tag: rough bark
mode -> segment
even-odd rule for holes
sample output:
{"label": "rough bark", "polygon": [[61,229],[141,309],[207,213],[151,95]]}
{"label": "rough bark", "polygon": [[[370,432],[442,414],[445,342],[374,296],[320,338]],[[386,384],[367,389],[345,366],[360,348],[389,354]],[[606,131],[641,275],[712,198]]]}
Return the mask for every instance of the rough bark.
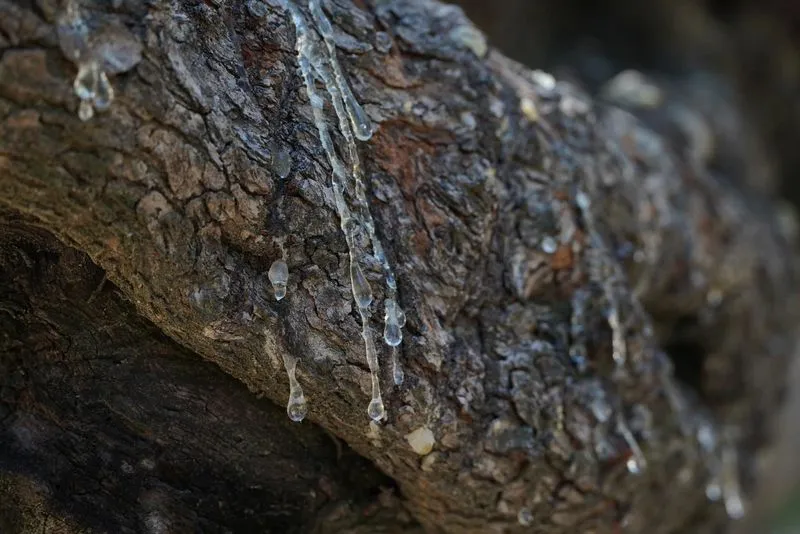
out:
{"label": "rough bark", "polygon": [[[359,518],[350,508],[367,513],[357,523],[369,523],[381,510],[376,501],[381,488],[390,492],[393,484],[334,437],[316,426],[291,424],[282,409],[265,399],[259,400],[221,370],[173,343],[139,315],[87,257],[20,219],[7,216],[0,239],[3,307],[2,413],[3,486],[0,490],[0,526],[3,532],[51,532],[60,518],[72,516],[76,531],[141,532],[308,532],[317,523]],[[27,508],[49,500],[54,517],[50,524]]]}
{"label": "rough bark", "polygon": [[[260,17],[240,2],[88,2],[91,20],[125,25],[145,46],[141,63],[112,80],[118,95],[110,111],[80,122],[71,84],[76,69],[60,52],[52,23],[57,6],[48,1],[0,0],[0,203],[6,210],[3,267],[16,275],[4,279],[3,404],[2,469],[45,485],[46,500],[79,528],[160,532],[152,514],[175,532],[309,529],[330,519],[325,504],[353,500],[385,530],[403,532],[403,507],[428,532],[716,532],[727,525],[723,508],[705,498],[709,462],[691,429],[707,415],[735,429],[743,480],[752,483],[794,347],[795,258],[786,232],[768,203],[709,169],[708,145],[686,134],[668,106],[643,118],[597,103],[568,85],[549,83],[492,50],[487,55],[460,11],[423,1],[329,2],[343,64],[356,94],[378,127],[371,140],[358,146],[379,231],[398,276],[400,300],[409,320],[400,356],[407,380],[396,388],[383,372],[387,420],[371,426],[366,413],[370,383],[348,278],[348,254],[328,190],[330,173],[295,64],[294,28],[281,9],[268,3]],[[281,356],[287,352],[300,358],[298,375],[309,402],[308,420],[297,426],[257,394],[284,406],[288,389]],[[626,472],[630,447],[596,409],[603,397],[640,439],[648,464],[640,476]],[[325,429],[397,483],[403,504],[384,497],[376,507],[364,504],[386,480],[349,453],[336,463]],[[275,239],[283,239],[291,274],[287,298],[276,303],[265,272],[280,253]],[[623,374],[612,363],[609,291],[618,302],[628,353]],[[433,431],[435,451],[421,458],[404,437],[422,427]],[[659,348],[670,351],[687,406],[676,413],[669,360]],[[382,275],[376,266],[367,273],[380,303]],[[586,371],[569,352],[586,345]],[[342,521],[366,521],[356,503]],[[586,306],[578,328],[572,328],[578,300]],[[41,235],[42,228],[92,260]],[[276,467],[260,444],[281,455]]]}

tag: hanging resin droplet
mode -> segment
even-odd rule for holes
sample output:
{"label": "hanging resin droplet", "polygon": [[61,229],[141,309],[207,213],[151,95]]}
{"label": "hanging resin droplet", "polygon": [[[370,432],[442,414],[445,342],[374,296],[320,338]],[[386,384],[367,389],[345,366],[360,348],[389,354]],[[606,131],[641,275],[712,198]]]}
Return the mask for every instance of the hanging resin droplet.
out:
{"label": "hanging resin droplet", "polygon": [[635,458],[632,457],[627,460],[626,465],[628,471],[632,474],[638,474],[641,472],[641,468],[639,464]]}
{"label": "hanging resin droplet", "polygon": [[626,464],[628,471],[633,474],[638,474],[646,468],[646,461],[644,454],[630,429],[621,416],[617,420],[617,430],[623,437],[631,451],[631,455]]}
{"label": "hanging resin droplet", "polygon": [[350,265],[350,272],[352,289],[355,300],[360,309],[368,309],[373,299],[371,288],[361,268],[355,260],[351,258]]}
{"label": "hanging resin droplet", "polygon": [[316,24],[316,28],[324,38],[333,38],[333,31],[332,26],[329,20],[322,10],[318,0],[308,0],[308,6]]}
{"label": "hanging resin droplet", "polygon": [[711,454],[714,452],[717,446],[717,440],[716,433],[712,424],[708,421],[701,421],[697,424],[696,435],[697,441],[705,452]]}
{"label": "hanging resin droplet", "polygon": [[722,464],[721,481],[721,491],[726,511],[729,517],[734,520],[741,519],[745,514],[745,506],[741,494],[738,469],[738,455],[734,445],[729,443],[723,448],[721,459]]}
{"label": "hanging resin droplet", "polygon": [[371,121],[362,107],[348,89],[348,94],[346,94],[343,100],[356,138],[361,141],[368,141],[372,136],[373,131]]}
{"label": "hanging resin droplet", "polygon": [[287,150],[282,149],[272,156],[272,168],[281,180],[287,178],[291,171],[292,160],[291,155]]}
{"label": "hanging resin droplet", "polygon": [[722,490],[719,483],[714,479],[706,485],[705,492],[707,497],[710,501],[715,502],[721,498],[722,494]]}
{"label": "hanging resin droplet", "polygon": [[94,108],[98,111],[105,111],[109,109],[114,99],[114,91],[105,72],[100,72],[98,78],[97,89],[93,100]]}
{"label": "hanging resin droplet", "polygon": [[142,59],[143,45],[136,36],[124,27],[116,25],[106,27],[92,37],[92,58],[97,61],[99,70],[111,75],[127,72],[135,67]]}
{"label": "hanging resin droplet", "polygon": [[367,412],[369,417],[374,421],[379,421],[385,417],[385,408],[380,393],[378,396],[373,398],[369,404]]}
{"label": "hanging resin droplet", "polygon": [[287,414],[292,421],[299,422],[303,420],[307,412],[307,405],[302,388],[296,378],[296,374],[297,360],[292,356],[288,354],[284,354],[283,358],[289,381],[289,399],[287,405]]}
{"label": "hanging resin droplet", "polygon": [[395,384],[399,386],[403,383],[404,379],[404,372],[398,361],[397,348],[393,346],[392,351],[393,379]]}
{"label": "hanging resin droplet", "polygon": [[591,201],[589,197],[586,193],[582,191],[578,191],[575,196],[575,201],[579,208],[583,211],[588,211],[591,206]]}
{"label": "hanging resin droplet", "polygon": [[557,251],[558,247],[558,243],[554,238],[550,236],[545,236],[542,240],[540,245],[543,252],[549,254],[553,254]]}
{"label": "hanging resin droplet", "polygon": [[99,78],[99,70],[96,62],[92,61],[79,64],[78,72],[73,83],[73,89],[76,96],[83,101],[91,100],[95,98],[97,90]]}
{"label": "hanging resin droplet", "polygon": [[56,21],[59,44],[64,54],[70,61],[77,62],[88,54],[88,39],[89,29],[76,4],[71,1],[67,1],[65,7],[58,16]]}
{"label": "hanging resin droplet", "polygon": [[333,71],[336,88],[341,95],[348,119],[353,129],[355,137],[361,141],[368,141],[372,135],[372,125],[370,119],[352,93],[336,56],[336,46],[331,22],[324,13],[318,0],[309,0],[308,5],[317,29],[322,36],[328,52],[328,60]]}
{"label": "hanging resin droplet", "polygon": [[517,517],[519,524],[523,526],[528,526],[532,525],[534,518],[533,513],[528,508],[523,508],[519,510]]}
{"label": "hanging resin droplet", "polygon": [[[331,184],[336,209],[347,244],[350,261],[351,288],[360,315],[372,385],[372,396],[368,409],[369,417],[377,422],[385,417],[385,410],[380,391],[378,358],[369,323],[373,296],[370,285],[359,263],[364,257],[358,246],[358,233],[365,231],[371,242],[375,259],[379,262],[386,276],[387,294],[390,298],[396,290],[393,274],[377,237],[369,210],[357,148],[354,139],[367,140],[372,134],[372,124],[352,93],[336,56],[336,46],[332,25],[323,11],[319,0],[308,0],[308,8],[314,20],[314,25],[324,44],[324,49],[319,46],[302,12],[292,0],[283,0],[280,4],[292,18],[295,28],[298,62],[323,150],[332,169]],[[346,170],[335,149],[324,113],[324,102],[316,88],[315,77],[321,81],[327,92],[339,122],[339,130],[345,142],[343,153],[349,157],[352,173]],[[350,179],[355,184],[356,216],[352,215],[345,199],[345,185]],[[390,331],[390,340],[395,336]]]}
{"label": "hanging resin droplet", "polygon": [[600,423],[604,423],[610,419],[613,413],[613,410],[611,406],[605,399],[601,391],[599,395],[591,399],[589,406],[596,420]]}
{"label": "hanging resin droplet", "polygon": [[82,100],[79,105],[78,112],[78,116],[81,121],[85,122],[91,119],[94,115],[94,108],[91,102],[87,100]]}
{"label": "hanging resin droplet", "polygon": [[368,317],[362,311],[362,337],[365,343],[366,357],[370,373],[371,381],[372,397],[367,412],[370,418],[375,421],[379,421],[385,417],[385,408],[381,396],[379,376],[379,366],[376,349],[374,344],[372,331],[367,322]]}
{"label": "hanging resin droplet", "polygon": [[405,326],[406,322],[406,316],[403,309],[398,305],[395,302],[395,306],[397,321],[398,324],[401,328]]}
{"label": "hanging resin droplet", "polygon": [[[397,347],[402,341],[402,333],[401,326],[397,312],[402,313],[402,311],[393,298],[387,298],[384,303],[385,311],[385,318],[384,339],[385,343],[391,347],[392,353],[393,379],[395,385],[400,385],[404,379],[404,374],[398,362]],[[403,322],[405,322],[405,316],[403,315]]]}
{"label": "hanging resin droplet", "polygon": [[624,329],[620,321],[619,311],[616,305],[612,305],[608,311],[608,317],[607,321],[612,333],[612,357],[618,368],[624,367],[627,357],[627,348]]}
{"label": "hanging resin droplet", "polygon": [[740,519],[745,516],[745,511],[744,504],[739,494],[726,496],[725,501],[725,505],[726,511],[731,519],[736,520]]}
{"label": "hanging resin droplet", "polygon": [[295,422],[300,422],[304,419],[307,412],[307,404],[302,389],[298,392],[290,392],[289,400],[287,404],[287,413],[290,419]]}
{"label": "hanging resin droplet", "polygon": [[398,346],[402,341],[402,331],[398,321],[397,312],[397,306],[394,299],[385,299],[385,320],[384,339],[387,345],[394,347]]}
{"label": "hanging resin droplet", "polygon": [[275,298],[279,301],[283,299],[286,295],[289,273],[287,264],[282,260],[275,260],[272,264],[269,270],[268,275],[270,281],[273,287]]}

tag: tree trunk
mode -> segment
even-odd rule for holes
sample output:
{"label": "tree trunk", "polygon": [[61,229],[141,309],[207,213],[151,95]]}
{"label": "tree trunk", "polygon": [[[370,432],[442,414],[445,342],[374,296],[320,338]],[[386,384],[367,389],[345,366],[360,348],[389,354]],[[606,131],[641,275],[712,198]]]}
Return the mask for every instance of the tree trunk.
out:
{"label": "tree trunk", "polygon": [[[591,99],[575,87],[521,66],[490,49],[459,10],[424,0],[327,1],[333,31],[303,2],[83,2],[78,12],[51,0],[0,0],[0,295],[0,524],[5,532],[413,532],[672,533],[725,531],[729,515],[739,516],[739,488],[753,490],[794,354],[797,286],[791,233],[767,196],[746,190],[746,167],[716,168],[717,123],[703,120],[680,88],[664,92],[664,101],[629,112]],[[408,320],[397,353],[405,380],[394,384],[391,348],[382,341],[384,300],[392,296],[387,267],[397,276],[397,299]],[[348,104],[347,91],[325,46],[329,43],[374,127],[370,140],[356,143],[338,104]],[[78,116],[81,75],[105,70],[111,77],[114,100],[104,112],[98,85],[82,106],[83,121]],[[384,415],[371,422],[367,409],[373,389],[362,333],[377,347]],[[295,364],[308,411],[303,423],[291,422],[282,408],[290,397],[288,374]],[[351,261],[361,267],[372,290],[372,305],[358,307],[351,284]],[[276,301],[268,270],[280,258],[289,265],[287,297]],[[308,63],[324,83],[310,86],[296,67]],[[386,256],[370,246],[372,217]],[[73,43],[83,22],[88,30],[86,43]],[[709,502],[719,488],[723,503]]]}

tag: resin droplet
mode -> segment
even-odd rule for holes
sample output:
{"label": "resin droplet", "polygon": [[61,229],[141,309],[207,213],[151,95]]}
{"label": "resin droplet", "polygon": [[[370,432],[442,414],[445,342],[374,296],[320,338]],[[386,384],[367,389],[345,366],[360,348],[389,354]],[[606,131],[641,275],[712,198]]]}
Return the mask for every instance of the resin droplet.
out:
{"label": "resin droplet", "polygon": [[291,170],[292,160],[291,155],[286,149],[282,149],[273,156],[272,167],[281,180],[287,178]]}
{"label": "resin droplet", "polygon": [[403,309],[395,303],[395,306],[397,321],[398,324],[401,328],[405,326],[406,322],[406,316]]}
{"label": "resin droplet", "polygon": [[385,408],[381,396],[379,376],[379,364],[373,338],[372,330],[368,325],[368,312],[362,312],[362,337],[365,343],[366,357],[371,376],[372,398],[367,411],[370,418],[375,421],[379,421],[385,417]]}
{"label": "resin droplet", "polygon": [[384,339],[387,345],[394,347],[398,346],[402,341],[402,331],[398,321],[397,312],[397,307],[396,302],[392,299],[385,299],[385,320]]}
{"label": "resin droplet", "polygon": [[355,300],[359,308],[364,309],[368,309],[373,299],[371,288],[361,268],[355,260],[351,259],[350,266],[350,272],[352,289]]}
{"label": "resin droplet", "polygon": [[744,503],[741,495],[738,468],[738,456],[734,445],[730,444],[725,446],[722,452],[722,457],[721,490],[726,511],[731,519],[737,520],[742,518],[745,513]]}
{"label": "resin droplet", "polygon": [[629,472],[633,474],[638,474],[646,468],[646,461],[643,453],[637,441],[625,421],[620,417],[617,421],[617,430],[622,435],[631,451],[631,455],[626,464]]}
{"label": "resin droplet", "polygon": [[[391,297],[396,290],[394,276],[375,232],[374,223],[371,217],[355,139],[366,140],[372,136],[372,125],[369,118],[354,97],[336,56],[336,46],[333,29],[318,0],[308,0],[308,7],[324,48],[319,45],[319,40],[308,24],[303,13],[295,2],[284,0],[279,3],[290,15],[295,27],[298,62],[323,150],[332,169],[331,183],[336,209],[348,247],[352,291],[360,315],[372,385],[372,398],[367,412],[374,422],[385,418],[385,410],[380,391],[378,358],[369,324],[373,294],[359,262],[364,256],[358,245],[358,238],[361,230],[365,231],[371,242],[374,256],[386,274],[387,296]],[[316,87],[315,78],[320,80],[327,91],[339,124],[339,132],[344,140],[343,154],[348,157],[352,172],[346,170],[335,148],[324,113],[324,102]],[[345,198],[345,185],[354,184],[356,202],[354,218]]]}
{"label": "resin droplet", "polygon": [[613,304],[608,312],[608,323],[612,333],[612,357],[618,367],[624,367],[627,357],[627,348],[624,331],[620,321],[618,308]]}
{"label": "resin droplet", "polygon": [[553,238],[547,235],[541,242],[541,247],[542,251],[548,254],[553,254],[557,251],[558,247],[558,242]]}
{"label": "resin droplet", "polygon": [[130,71],[142,60],[142,53],[143,47],[138,38],[124,27],[120,26],[109,26],[93,37],[92,42],[92,56],[98,63],[98,68],[110,75],[115,75]]}
{"label": "resin droplet", "polygon": [[371,139],[373,131],[371,121],[362,107],[351,93],[344,97],[344,103],[348,113],[354,132],[356,138],[361,141],[367,141]]}
{"label": "resin droplet", "polygon": [[96,62],[87,62],[79,64],[79,69],[73,84],[73,89],[76,96],[83,101],[94,99],[97,91],[99,80],[99,70]]}
{"label": "resin droplet", "polygon": [[716,480],[713,480],[707,484],[705,491],[707,497],[710,501],[715,502],[721,498],[722,494],[722,490],[719,484]]}
{"label": "resin droplet", "polygon": [[268,276],[273,288],[276,301],[285,298],[289,274],[287,264],[282,260],[275,260],[272,264],[269,270]]}
{"label": "resin droplet", "polygon": [[83,18],[76,4],[72,1],[68,1],[64,10],[61,11],[57,19],[57,31],[59,43],[63,53],[71,61],[76,62],[88,55],[88,37],[89,31],[87,23]]}
{"label": "resin droplet", "polygon": [[332,26],[329,20],[322,10],[319,0],[308,0],[308,6],[317,26],[317,29],[324,38],[333,38],[333,31]]}
{"label": "resin droplet", "polygon": [[91,102],[87,100],[82,100],[79,105],[78,112],[78,116],[81,121],[85,122],[91,119],[94,115],[94,108]]}
{"label": "resin droplet", "polygon": [[661,105],[664,97],[661,90],[640,72],[633,70],[625,70],[618,74],[608,82],[605,85],[601,90],[601,95],[618,104],[649,108],[654,108]]}
{"label": "resin droplet", "polygon": [[333,71],[336,88],[340,94],[356,138],[361,141],[368,141],[372,135],[372,125],[369,118],[352,93],[336,56],[336,47],[331,23],[323,11],[318,0],[309,0],[308,5],[317,29],[322,36],[328,52],[328,60]]}
{"label": "resin droplet", "polygon": [[379,421],[385,417],[385,409],[380,393],[377,397],[372,399],[368,407],[367,413],[370,418],[374,421]]}
{"label": "resin droplet", "polygon": [[726,511],[731,519],[737,520],[743,518],[745,513],[744,504],[740,496],[737,494],[735,495],[730,495],[725,498],[725,505]]}
{"label": "resin droplet", "polygon": [[546,91],[553,91],[556,87],[557,83],[554,77],[550,74],[540,70],[534,70],[531,75],[533,80],[538,86]]}
{"label": "resin droplet", "polygon": [[287,414],[292,421],[299,422],[303,420],[307,412],[307,404],[302,389],[299,393],[291,392],[287,406]]}
{"label": "resin droplet", "polygon": [[575,198],[576,203],[580,209],[584,211],[588,211],[591,206],[591,202],[589,197],[586,193],[582,191],[577,191]]}
{"label": "resin droplet", "polygon": [[627,459],[626,466],[628,470],[631,474],[639,474],[641,471],[640,465],[634,457]]}
{"label": "resin droplet", "polygon": [[97,87],[93,102],[94,108],[98,111],[105,111],[109,109],[114,98],[114,91],[105,72],[100,72],[99,74]]}
{"label": "resin droplet", "polygon": [[589,406],[596,420],[601,423],[604,423],[609,420],[613,412],[612,408],[609,403],[603,397],[599,395],[590,401]]}
{"label": "resin droplet", "polygon": [[699,444],[706,453],[713,453],[717,445],[717,438],[712,424],[707,421],[702,421],[697,425],[696,437]]}
{"label": "resin droplet", "polygon": [[523,508],[519,510],[517,518],[520,525],[525,526],[530,526],[533,522],[534,518],[533,514],[528,508]]}
{"label": "resin droplet", "polygon": [[395,384],[399,386],[403,383],[404,379],[404,374],[403,370],[398,361],[397,348],[392,346],[392,354],[393,376],[393,380]]}
{"label": "resin droplet", "polygon": [[451,31],[449,35],[454,41],[467,48],[474,53],[476,57],[481,58],[485,57],[488,51],[488,46],[485,37],[482,32],[470,24],[463,24]]}
{"label": "resin droplet", "polygon": [[287,414],[292,421],[299,422],[303,420],[307,412],[307,405],[302,388],[296,378],[296,372],[297,360],[286,352],[283,356],[284,365],[289,379],[289,399],[287,405]]}

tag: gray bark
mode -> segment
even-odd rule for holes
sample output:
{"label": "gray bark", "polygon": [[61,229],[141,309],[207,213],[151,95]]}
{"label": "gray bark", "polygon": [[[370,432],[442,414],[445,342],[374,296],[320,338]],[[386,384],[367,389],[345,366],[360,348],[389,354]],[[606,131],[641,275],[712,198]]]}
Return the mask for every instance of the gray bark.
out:
{"label": "gray bark", "polygon": [[[5,244],[2,266],[9,273],[29,272],[29,282],[3,276],[4,290],[24,304],[3,306],[1,467],[5,473],[44,485],[40,497],[78,528],[155,532],[153,514],[172,532],[325,529],[338,517],[367,531],[490,532],[718,532],[727,526],[725,510],[704,496],[712,460],[697,441],[696,426],[706,418],[738,431],[733,443],[746,489],[758,479],[757,459],[770,437],[795,339],[795,255],[770,199],[746,191],[742,181],[711,172],[707,147],[697,140],[677,143],[671,107],[639,120],[563,84],[550,89],[545,80],[492,50],[485,54],[461,12],[423,1],[329,2],[341,60],[354,92],[378,127],[370,141],[358,145],[378,230],[398,277],[399,299],[408,319],[399,357],[407,380],[392,386],[388,349],[380,344],[386,421],[369,424],[369,376],[349,282],[347,250],[329,191],[330,172],[296,66],[294,26],[281,9],[269,3],[260,17],[240,2],[88,2],[85,10],[96,25],[124,25],[144,46],[142,62],[111,80],[117,95],[110,110],[82,123],[71,85],[77,69],[59,50],[51,1],[0,0],[0,204],[6,211],[3,234],[36,246]],[[297,426],[258,395],[285,406],[289,387],[281,358],[286,352],[299,358],[298,376],[309,404],[308,419]],[[276,303],[265,272],[281,253],[275,239],[284,239],[290,274],[287,298]],[[628,421],[648,461],[640,475],[625,470],[631,447],[613,425],[618,417]],[[622,322],[627,356],[623,373],[613,364],[613,335],[607,316],[613,302]],[[425,427],[436,438],[432,453],[420,456],[406,436]],[[354,451],[335,462],[323,429]],[[383,302],[381,271],[368,269],[376,304]],[[364,505],[379,487],[393,484],[398,494]],[[597,413],[602,398],[614,409],[609,422]],[[159,450],[155,474],[140,467]],[[365,480],[348,479],[365,458]],[[91,486],[71,488],[76,469]],[[573,358],[584,345],[586,370]],[[676,411],[673,385],[687,406]],[[336,516],[329,505],[354,502]],[[264,458],[263,446],[281,456]]]}

